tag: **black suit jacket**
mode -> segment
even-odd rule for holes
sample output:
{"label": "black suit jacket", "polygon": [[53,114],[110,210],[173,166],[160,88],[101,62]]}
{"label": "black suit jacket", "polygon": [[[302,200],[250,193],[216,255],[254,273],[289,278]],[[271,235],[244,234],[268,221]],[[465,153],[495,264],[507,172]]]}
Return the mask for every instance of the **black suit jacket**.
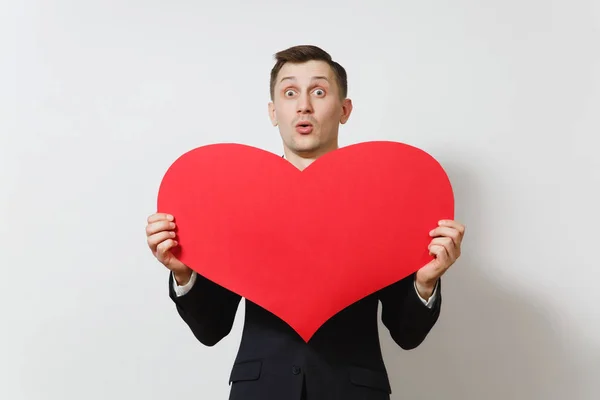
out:
{"label": "black suit jacket", "polygon": [[[436,301],[431,308],[426,307],[419,298],[414,288],[414,274],[357,302],[343,310],[326,322],[307,343],[288,325],[276,316],[250,301],[246,300],[245,320],[241,342],[230,376],[230,400],[387,400],[392,392],[381,352],[378,333],[378,304],[382,303],[382,321],[396,343],[403,349],[412,349],[421,344],[438,319],[441,305],[441,282],[438,282]],[[173,277],[170,273],[169,284],[169,295],[176,305],[177,311],[199,341],[206,346],[214,346],[230,332],[241,297],[199,275],[194,285],[187,294],[177,297],[173,289]]]}

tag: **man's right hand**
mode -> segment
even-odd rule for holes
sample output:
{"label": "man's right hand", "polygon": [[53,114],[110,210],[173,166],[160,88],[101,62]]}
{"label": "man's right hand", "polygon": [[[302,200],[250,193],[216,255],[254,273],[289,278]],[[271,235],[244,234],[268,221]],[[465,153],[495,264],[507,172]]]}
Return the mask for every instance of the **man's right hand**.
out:
{"label": "man's right hand", "polygon": [[149,216],[147,220],[146,233],[148,245],[155,257],[172,272],[178,285],[185,285],[190,279],[193,271],[174,256],[171,250],[178,245],[176,238],[174,216],[163,213],[156,213]]}

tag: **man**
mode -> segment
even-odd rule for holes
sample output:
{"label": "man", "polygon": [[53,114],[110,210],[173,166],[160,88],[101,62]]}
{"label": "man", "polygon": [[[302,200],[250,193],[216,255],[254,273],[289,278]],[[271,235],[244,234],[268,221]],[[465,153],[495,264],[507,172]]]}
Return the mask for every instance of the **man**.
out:
{"label": "man", "polygon": [[[459,256],[465,226],[453,221],[441,221],[438,227],[432,227],[429,250],[434,259],[414,274],[371,295],[344,309],[324,324],[306,344],[284,321],[246,299],[245,323],[242,340],[230,377],[230,400],[354,400],[388,400],[391,391],[379,344],[377,316],[379,300],[382,304],[382,321],[395,342],[403,349],[413,349],[421,344],[438,319],[441,303],[441,277]],[[279,127],[286,159],[301,170],[323,155],[338,148],[338,129],[340,123],[346,123],[352,111],[352,102],[347,97],[347,78],[344,68],[332,60],[329,54],[315,46],[296,46],[275,54],[277,61],[271,72],[269,114],[273,125]],[[174,216],[156,213],[149,217],[146,231],[149,246],[156,258],[172,272],[169,276],[169,293],[180,315],[197,339],[206,346],[213,346],[230,332],[241,297],[197,274],[174,257],[170,250],[177,245]],[[302,218],[302,210],[290,210],[290,218]]]}

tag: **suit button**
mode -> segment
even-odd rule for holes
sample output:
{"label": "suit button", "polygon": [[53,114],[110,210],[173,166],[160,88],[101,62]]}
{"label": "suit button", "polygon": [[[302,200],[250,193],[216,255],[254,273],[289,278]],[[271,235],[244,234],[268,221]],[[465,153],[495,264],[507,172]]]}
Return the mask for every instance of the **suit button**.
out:
{"label": "suit button", "polygon": [[296,375],[300,374],[301,370],[301,368],[297,366],[294,365],[292,369],[292,373],[295,375]]}

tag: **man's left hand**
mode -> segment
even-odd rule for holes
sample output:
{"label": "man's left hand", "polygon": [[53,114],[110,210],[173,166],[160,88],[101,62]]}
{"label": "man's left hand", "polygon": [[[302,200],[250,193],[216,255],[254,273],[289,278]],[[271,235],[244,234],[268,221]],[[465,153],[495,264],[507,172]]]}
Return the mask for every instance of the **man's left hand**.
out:
{"label": "man's left hand", "polygon": [[429,254],[435,256],[435,258],[416,272],[416,286],[421,296],[427,298],[431,296],[438,280],[455,262],[460,257],[461,251],[461,245],[465,230],[465,226],[453,220],[443,220],[439,222],[438,226],[429,233],[433,238],[429,245]]}

